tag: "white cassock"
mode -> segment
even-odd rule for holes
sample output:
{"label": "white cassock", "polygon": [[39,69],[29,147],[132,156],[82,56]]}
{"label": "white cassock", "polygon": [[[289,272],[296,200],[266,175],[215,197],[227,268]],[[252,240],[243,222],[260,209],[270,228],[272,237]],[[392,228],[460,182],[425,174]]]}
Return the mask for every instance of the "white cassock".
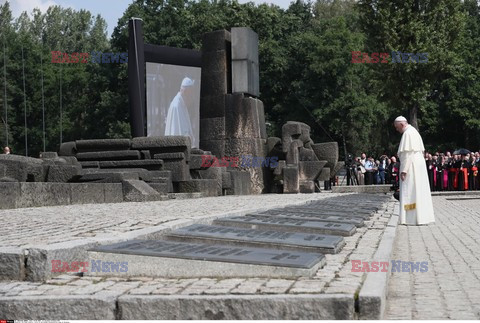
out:
{"label": "white cassock", "polygon": [[165,132],[165,136],[173,135],[190,136],[192,144],[192,147],[196,147],[195,140],[193,132],[187,107],[180,92],[174,97],[171,103],[168,111]]}
{"label": "white cassock", "polygon": [[408,125],[403,133],[398,151],[398,155],[400,159],[400,172],[407,172],[406,179],[400,183],[400,223],[414,225],[431,223],[435,221],[434,217],[433,206],[425,159],[423,155],[424,147],[422,139],[417,130],[412,125]]}

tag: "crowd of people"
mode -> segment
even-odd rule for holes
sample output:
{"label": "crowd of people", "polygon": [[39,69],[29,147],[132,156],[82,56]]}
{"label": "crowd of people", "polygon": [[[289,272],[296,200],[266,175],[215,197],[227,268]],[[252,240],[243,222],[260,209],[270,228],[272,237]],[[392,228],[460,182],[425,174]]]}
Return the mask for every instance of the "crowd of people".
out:
{"label": "crowd of people", "polygon": [[[437,152],[433,154],[426,152],[424,154],[431,191],[455,191],[480,190],[480,177],[478,173],[480,166],[480,152],[470,152],[466,150],[452,152],[443,153]],[[361,153],[361,157],[357,157],[352,165],[352,170],[358,185],[366,185],[383,184],[398,185],[399,181],[399,176],[400,164],[396,156],[387,157],[386,154],[375,160],[373,157],[367,157],[365,153]]]}

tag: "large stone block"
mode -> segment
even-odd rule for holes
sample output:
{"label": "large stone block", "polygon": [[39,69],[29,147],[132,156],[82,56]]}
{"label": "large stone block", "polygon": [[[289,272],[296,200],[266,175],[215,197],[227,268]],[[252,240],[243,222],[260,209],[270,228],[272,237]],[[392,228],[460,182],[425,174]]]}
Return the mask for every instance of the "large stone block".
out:
{"label": "large stone block", "polygon": [[227,189],[232,188],[232,181],[230,172],[226,171],[228,172],[222,172],[222,189]]}
{"label": "large stone block", "polygon": [[169,193],[168,188],[168,184],[165,179],[165,182],[163,183],[156,182],[154,183],[146,183],[150,186],[160,194],[165,195]]}
{"label": "large stone block", "polygon": [[181,152],[171,152],[169,153],[164,153],[156,154],[154,155],[154,159],[160,159],[165,161],[178,160],[185,160],[185,154]]}
{"label": "large stone block", "polygon": [[227,195],[247,195],[251,194],[251,189],[250,180],[251,182],[250,174],[249,172],[241,171],[228,171],[229,174],[230,172],[231,182],[231,188],[227,188]]}
{"label": "large stone block", "polygon": [[184,152],[188,161],[189,157],[191,148],[191,141],[190,137],[186,136],[163,136],[157,137],[153,136],[151,137],[138,137],[132,139],[132,149],[145,150],[149,150],[153,156],[155,153],[179,152]]}
{"label": "large stone block", "polygon": [[202,140],[204,141],[200,141],[200,148],[204,150],[211,151],[212,155],[219,156],[225,156],[225,140]]}
{"label": "large stone block", "polygon": [[[164,164],[163,160],[159,159],[155,160],[154,158],[150,160],[140,160],[118,161],[102,161],[98,162],[98,166],[103,169],[116,168],[142,168],[151,171],[159,171],[163,169],[163,164]],[[85,167],[83,161],[82,163],[82,167]]]}
{"label": "large stone block", "polygon": [[204,57],[202,57],[202,75],[204,72],[208,75],[211,74],[222,73],[222,75],[227,75],[229,62],[228,59],[228,54],[227,50],[218,50],[214,51],[210,51],[206,52]]}
{"label": "large stone block", "polygon": [[287,165],[283,170],[283,177],[284,193],[299,193],[300,189],[299,184],[299,171],[297,166],[295,166]]}
{"label": "large stone block", "polygon": [[225,118],[221,117],[220,118],[216,118],[200,119],[200,141],[209,140],[221,140],[225,139],[226,129]]}
{"label": "large stone block", "polygon": [[80,166],[68,165],[52,165],[48,167],[47,178],[47,182],[59,182],[64,183],[74,181],[80,177],[82,169]]}
{"label": "large stone block", "polygon": [[204,163],[204,159],[207,158],[207,163],[210,163],[212,159],[213,161],[214,156],[210,155],[193,155],[192,153],[189,163],[188,162],[190,170],[196,170],[205,169],[209,167],[203,167],[202,164]]}
{"label": "large stone block", "polygon": [[5,280],[12,280],[21,281],[25,279],[25,257],[22,249],[18,248],[6,247],[0,247],[0,281]]}
{"label": "large stone block", "polygon": [[258,59],[258,34],[251,29],[247,27],[232,27],[231,32],[232,60],[249,60],[254,62],[258,64],[259,60]]}
{"label": "large stone block", "polygon": [[20,183],[16,182],[0,182],[0,209],[12,209],[17,207],[17,201],[19,200],[20,196]]}
{"label": "large stone block", "polygon": [[85,152],[106,151],[125,150],[129,150],[131,144],[130,139],[94,139],[92,140],[78,140],[74,143],[76,143],[76,148],[78,152]]}
{"label": "large stone block", "polygon": [[20,183],[20,196],[17,202],[16,208],[39,207],[43,206],[66,205],[70,204],[71,199],[70,192],[68,188],[69,184],[57,183]]}
{"label": "large stone block", "polygon": [[326,167],[324,167],[321,172],[319,176],[318,175],[318,180],[321,181],[326,181],[330,180],[330,168]]}
{"label": "large stone block", "polygon": [[233,138],[242,139],[251,139],[256,138],[267,139],[264,112],[263,102],[257,99],[246,97],[242,94],[232,94],[227,96],[225,124],[226,124],[226,138],[235,139]]}
{"label": "large stone block", "polygon": [[123,191],[122,184],[120,183],[107,183],[103,184],[104,187],[105,203],[119,203],[123,202]]}
{"label": "large stone block", "polygon": [[314,151],[310,148],[300,147],[299,150],[299,157],[300,161],[318,161],[318,159],[316,156]]}
{"label": "large stone block", "polygon": [[335,167],[336,162],[338,161],[339,155],[338,143],[336,142],[328,142],[326,143],[321,143],[313,144],[312,147],[316,155],[319,160],[325,160],[329,163],[325,166],[331,168]]}
{"label": "large stone block", "polygon": [[199,170],[197,171],[200,177],[200,179],[208,179],[215,180],[217,193],[216,195],[221,196],[223,192],[222,190],[223,184],[222,185],[223,176],[222,174],[226,172],[226,168],[212,167],[211,167],[204,170]]}
{"label": "large stone block", "polygon": [[57,152],[41,152],[40,157],[42,159],[57,159],[58,157],[58,156]]}
{"label": "large stone block", "polygon": [[0,164],[0,178],[1,178],[5,176],[6,176],[6,166],[2,164]]}
{"label": "large stone block", "polygon": [[39,159],[9,154],[11,155],[0,155],[0,164],[3,164],[5,167],[5,176],[15,179],[21,182],[41,182],[45,181],[45,171],[43,165],[43,161]]}
{"label": "large stone block", "polygon": [[58,155],[61,156],[75,156],[77,152],[76,145],[76,143],[74,142],[66,142],[61,144],[59,150]]}
{"label": "large stone block", "polygon": [[300,161],[299,164],[299,176],[300,180],[308,180],[313,181],[317,179],[326,163],[328,162],[324,161]]}
{"label": "large stone block", "polygon": [[299,145],[298,139],[297,141],[291,142],[289,145],[286,155],[286,163],[289,165],[298,165],[299,161],[300,161],[299,152]]}
{"label": "large stone block", "polygon": [[223,95],[228,93],[231,85],[228,79],[228,74],[224,72],[220,71],[213,71],[207,72],[202,70],[201,91],[202,95],[215,96]]}
{"label": "large stone block", "polygon": [[97,172],[93,173],[85,174],[78,180],[81,182],[92,182],[113,183],[120,183],[125,180],[139,180],[139,174],[135,172],[108,172],[106,169],[102,172]]}
{"label": "large stone block", "polygon": [[91,152],[87,152],[77,153],[76,157],[80,161],[106,161],[129,160],[139,160],[141,157],[139,151],[135,150],[125,150],[123,151],[111,151]]}
{"label": "large stone block", "polygon": [[144,181],[136,180],[127,180],[122,182],[123,188],[124,200],[133,202],[154,201],[161,200],[163,196],[146,183]]}
{"label": "large stone block", "polygon": [[189,167],[185,159],[174,159],[168,160],[168,159],[164,161],[164,164],[163,169],[171,171],[172,177],[172,182],[186,181],[190,180],[190,174]]}
{"label": "large stone block", "polygon": [[213,118],[218,118],[225,117],[226,97],[225,93],[220,95],[202,95],[200,102],[200,119]]}
{"label": "large stone block", "polygon": [[232,60],[232,93],[246,93],[256,97],[258,97],[260,93],[259,90],[259,64],[250,60]]}
{"label": "large stone block", "polygon": [[73,183],[69,184],[71,191],[71,204],[79,204],[100,203],[104,203],[105,199],[105,195],[104,186],[106,184],[98,183]]}
{"label": "large stone block", "polygon": [[309,139],[310,127],[304,123],[292,121],[288,121],[287,123],[282,126],[282,139],[283,151],[286,152],[288,151],[288,148],[292,142],[298,140],[300,144],[299,147],[303,147],[306,142],[312,141]]}
{"label": "large stone block", "polygon": [[192,193],[199,192],[203,193],[203,196],[218,196],[217,181],[213,179],[191,179],[193,180],[182,182],[177,182],[178,188],[178,192],[183,193]]}
{"label": "large stone block", "polygon": [[266,157],[266,139],[229,139],[225,141],[225,155],[229,156],[238,157],[244,155],[248,155],[258,157]]}
{"label": "large stone block", "polygon": [[305,194],[311,193],[315,193],[315,186],[314,181],[308,180],[301,180],[300,179],[299,184],[300,193],[307,193]]}
{"label": "large stone block", "polygon": [[220,50],[227,50],[231,48],[231,33],[226,30],[219,30],[203,34],[202,47],[202,52],[210,52]]}

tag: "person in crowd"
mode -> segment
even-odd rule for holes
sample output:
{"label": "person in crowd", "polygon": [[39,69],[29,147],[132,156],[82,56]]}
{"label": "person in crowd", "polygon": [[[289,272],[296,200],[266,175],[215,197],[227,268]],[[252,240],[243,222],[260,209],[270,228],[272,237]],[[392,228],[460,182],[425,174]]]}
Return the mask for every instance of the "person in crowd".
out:
{"label": "person in crowd", "polygon": [[462,191],[468,190],[468,170],[470,166],[470,162],[468,160],[468,155],[463,155],[456,161],[455,165],[458,170],[457,177],[457,190]]}
{"label": "person in crowd", "polygon": [[385,183],[390,185],[391,183],[391,173],[390,171],[391,159],[387,157],[386,160],[385,175]]}
{"label": "person in crowd", "polygon": [[357,165],[357,172],[358,184],[361,185],[365,185],[365,175],[364,175],[366,171],[364,167],[364,165],[361,161],[361,157],[357,157],[356,159]]}
{"label": "person in crowd", "polygon": [[3,154],[8,154],[6,155],[10,154],[10,148],[7,146],[3,148]]}
{"label": "person in crowd", "polygon": [[470,155],[469,162],[470,166],[468,170],[469,175],[468,176],[468,190],[477,190],[478,188],[478,184],[477,186],[478,181],[477,176],[478,178],[478,170],[476,162],[475,154],[473,153],[471,154]]}
{"label": "person in crowd", "polygon": [[369,157],[365,163],[365,171],[366,169],[365,178],[365,185],[370,185],[374,184],[374,183],[375,163],[372,157]]}
{"label": "person in crowd", "polygon": [[386,184],[386,171],[388,164],[387,159],[388,161],[388,157],[386,155],[382,155],[380,158],[380,160],[378,162],[378,184]]}
{"label": "person in crowd", "polygon": [[405,117],[401,116],[395,119],[394,126],[396,130],[402,134],[398,150],[398,155],[400,159],[400,224],[413,225],[419,225],[431,223],[435,221],[431,193],[428,182],[427,168],[422,153],[425,150],[422,138],[418,132],[413,126],[409,125]]}
{"label": "person in crowd", "polygon": [[432,155],[428,153],[425,153],[426,164],[429,182],[431,192],[432,191],[434,190],[434,163],[432,157]]}
{"label": "person in crowd", "polygon": [[436,175],[435,182],[435,190],[438,191],[442,191],[447,189],[448,181],[448,172],[446,168],[446,156],[440,155],[437,160],[435,164],[435,171]]}

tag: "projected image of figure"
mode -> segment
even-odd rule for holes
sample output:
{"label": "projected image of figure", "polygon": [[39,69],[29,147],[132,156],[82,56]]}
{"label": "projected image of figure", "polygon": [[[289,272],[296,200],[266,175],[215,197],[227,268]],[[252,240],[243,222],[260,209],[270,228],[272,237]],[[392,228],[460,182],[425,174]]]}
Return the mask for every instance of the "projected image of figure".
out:
{"label": "projected image of figure", "polygon": [[188,110],[190,106],[194,103],[194,81],[186,76],[182,81],[180,90],[170,104],[167,116],[165,132],[165,136],[172,135],[179,135],[190,136],[192,145],[196,143],[192,127]]}

